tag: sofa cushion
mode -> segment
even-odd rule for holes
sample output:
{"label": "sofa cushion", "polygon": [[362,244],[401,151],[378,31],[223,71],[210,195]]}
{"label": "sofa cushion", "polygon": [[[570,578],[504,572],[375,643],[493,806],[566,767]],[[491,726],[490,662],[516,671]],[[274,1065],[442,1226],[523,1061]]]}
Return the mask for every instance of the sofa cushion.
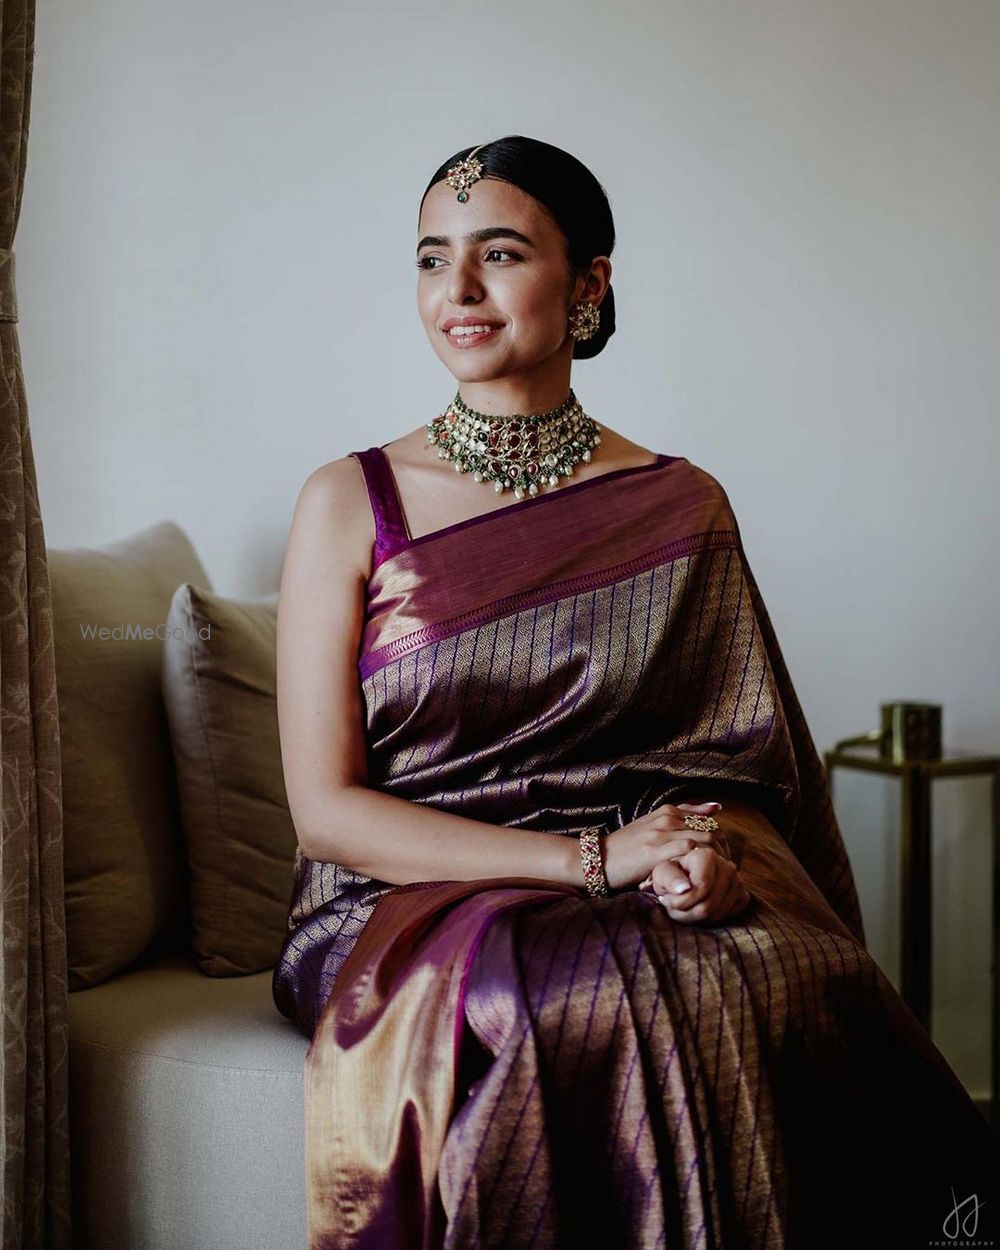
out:
{"label": "sofa cushion", "polygon": [[304,1066],[309,1040],[274,1009],[270,973],[224,980],[205,978],[189,956],[167,956],[141,970],[131,970],[97,987],[70,994],[70,1097],[74,1246],[79,1250],[286,1250],[306,1244],[304,1145]]}
{"label": "sofa cushion", "polygon": [[275,964],[287,931],[297,840],[286,798],[280,752],[276,704],[276,593],[256,600],[237,601],[186,584],[177,588],[170,610],[163,659],[163,689],[175,759],[191,882],[192,947],[201,971],[212,977],[256,973]]}
{"label": "sofa cushion", "polygon": [[62,764],[64,863],[69,988],[91,987],[161,947],[168,950],[184,937],[187,883],[172,757],[160,686],[163,632],[172,596],[179,583],[211,584],[187,535],[175,524],[166,520],[125,539],[98,549],[50,549],[48,559],[52,598]]}

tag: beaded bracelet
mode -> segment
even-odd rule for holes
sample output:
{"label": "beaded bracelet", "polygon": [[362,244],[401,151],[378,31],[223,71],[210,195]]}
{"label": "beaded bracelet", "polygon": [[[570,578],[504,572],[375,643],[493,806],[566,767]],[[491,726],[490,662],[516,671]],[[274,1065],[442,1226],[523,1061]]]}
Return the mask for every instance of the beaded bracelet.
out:
{"label": "beaded bracelet", "polygon": [[601,856],[599,837],[603,830],[597,826],[583,832],[580,836],[580,847],[585,884],[588,891],[592,896],[606,896],[611,893]]}

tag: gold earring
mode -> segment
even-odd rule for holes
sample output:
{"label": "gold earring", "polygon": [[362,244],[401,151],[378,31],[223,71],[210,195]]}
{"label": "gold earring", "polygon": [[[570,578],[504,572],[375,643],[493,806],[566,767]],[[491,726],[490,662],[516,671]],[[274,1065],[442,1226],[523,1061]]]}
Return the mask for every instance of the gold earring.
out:
{"label": "gold earring", "polygon": [[587,340],[592,337],[599,327],[600,319],[600,309],[588,302],[578,302],[573,308],[569,316],[569,333],[579,341]]}

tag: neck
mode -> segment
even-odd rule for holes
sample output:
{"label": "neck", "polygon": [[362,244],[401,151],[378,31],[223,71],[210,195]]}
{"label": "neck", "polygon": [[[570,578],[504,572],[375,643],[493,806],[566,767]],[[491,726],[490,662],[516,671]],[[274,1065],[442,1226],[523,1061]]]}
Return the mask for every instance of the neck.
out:
{"label": "neck", "polygon": [[471,409],[485,417],[501,420],[514,414],[529,416],[551,412],[566,401],[570,392],[569,384],[559,389],[521,390],[517,389],[500,391],[488,384],[473,385],[461,384],[458,388],[459,397]]}
{"label": "neck", "polygon": [[520,426],[526,423],[537,423],[539,428],[547,423],[563,420],[580,405],[577,398],[571,390],[561,401],[549,408],[535,410],[528,408],[512,413],[495,414],[476,409],[463,398],[460,393],[456,396],[449,408],[495,430],[501,430],[509,426]]}
{"label": "neck", "polygon": [[571,387],[569,364],[567,360],[565,367],[551,367],[536,374],[522,374],[480,382],[460,382],[457,389],[461,399],[468,407],[485,416],[499,418],[516,414],[533,415],[549,412],[563,404],[569,395]]}

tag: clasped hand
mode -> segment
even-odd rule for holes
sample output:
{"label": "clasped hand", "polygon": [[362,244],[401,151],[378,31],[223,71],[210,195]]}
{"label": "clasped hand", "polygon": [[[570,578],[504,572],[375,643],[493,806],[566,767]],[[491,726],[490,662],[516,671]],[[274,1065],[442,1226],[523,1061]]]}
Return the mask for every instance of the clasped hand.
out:
{"label": "clasped hand", "polygon": [[[715,831],[685,829],[662,843],[660,850],[664,856],[639,885],[639,889],[655,893],[672,919],[681,923],[716,924],[734,918],[749,905],[752,897],[740,879],[738,867],[732,858],[729,841],[722,829]],[[668,804],[656,810],[676,813],[682,822],[685,812],[718,818],[722,807],[720,803]]]}

